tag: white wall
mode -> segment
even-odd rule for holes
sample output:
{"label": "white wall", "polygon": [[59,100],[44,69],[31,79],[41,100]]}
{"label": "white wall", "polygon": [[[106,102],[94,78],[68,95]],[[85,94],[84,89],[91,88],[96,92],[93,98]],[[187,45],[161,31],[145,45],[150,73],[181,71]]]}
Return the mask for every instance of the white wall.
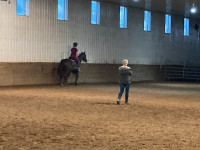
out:
{"label": "white wall", "polygon": [[152,12],[152,32],[143,32],[143,26],[144,10],[135,8],[128,8],[128,29],[119,29],[119,5],[108,3],[101,3],[101,18],[100,25],[90,25],[90,0],[69,0],[69,16],[68,21],[63,21],[57,20],[57,0],[30,0],[29,16],[16,16],[16,0],[12,0],[10,4],[0,0],[0,62],[59,62],[61,58],[69,57],[69,55],[72,44],[75,41],[79,43],[78,51],[86,51],[89,63],[121,63],[122,59],[127,58],[131,64],[164,64],[167,60],[190,61],[195,61],[197,62],[200,55],[200,43],[195,30],[194,29],[194,24],[199,22],[199,20],[190,20],[190,37],[183,37],[183,18],[178,16],[172,16],[172,34],[164,34],[164,14]]}

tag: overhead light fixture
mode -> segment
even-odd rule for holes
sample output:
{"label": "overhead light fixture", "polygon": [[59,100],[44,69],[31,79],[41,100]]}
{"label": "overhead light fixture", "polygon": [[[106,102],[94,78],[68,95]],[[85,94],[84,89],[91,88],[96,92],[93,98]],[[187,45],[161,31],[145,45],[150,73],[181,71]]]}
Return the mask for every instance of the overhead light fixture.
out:
{"label": "overhead light fixture", "polygon": [[134,2],[138,2],[140,0],[133,0]]}
{"label": "overhead light fixture", "polygon": [[193,3],[193,5],[190,11],[192,12],[190,13],[194,13],[193,14],[197,12],[197,9],[194,5]]}

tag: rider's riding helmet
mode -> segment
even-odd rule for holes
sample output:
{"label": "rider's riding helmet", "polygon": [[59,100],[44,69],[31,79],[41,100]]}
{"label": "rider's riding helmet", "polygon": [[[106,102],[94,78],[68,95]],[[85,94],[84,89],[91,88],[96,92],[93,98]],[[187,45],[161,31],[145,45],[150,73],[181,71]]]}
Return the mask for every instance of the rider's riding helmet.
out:
{"label": "rider's riding helmet", "polygon": [[73,45],[75,47],[77,47],[78,43],[76,42],[74,42]]}

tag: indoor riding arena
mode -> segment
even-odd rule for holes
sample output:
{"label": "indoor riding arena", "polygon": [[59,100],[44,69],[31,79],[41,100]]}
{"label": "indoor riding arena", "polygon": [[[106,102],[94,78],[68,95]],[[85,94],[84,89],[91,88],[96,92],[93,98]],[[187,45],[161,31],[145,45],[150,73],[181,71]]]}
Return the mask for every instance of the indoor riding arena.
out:
{"label": "indoor riding arena", "polygon": [[[0,0],[0,150],[136,150],[200,150],[200,60],[200,37],[199,33],[200,19],[200,1],[194,0],[93,0]],[[121,78],[119,69],[124,59],[128,59],[128,65],[132,71],[128,102],[125,104],[125,91],[119,104],[117,104]],[[74,48],[78,50],[77,55],[80,62],[79,66],[69,58]],[[67,60],[72,65],[70,70],[68,64],[61,65],[62,60]],[[77,47],[73,47],[75,42],[79,43]],[[69,69],[71,74],[67,79]],[[76,86],[74,80],[78,78]],[[80,56],[84,53],[84,58]]]}

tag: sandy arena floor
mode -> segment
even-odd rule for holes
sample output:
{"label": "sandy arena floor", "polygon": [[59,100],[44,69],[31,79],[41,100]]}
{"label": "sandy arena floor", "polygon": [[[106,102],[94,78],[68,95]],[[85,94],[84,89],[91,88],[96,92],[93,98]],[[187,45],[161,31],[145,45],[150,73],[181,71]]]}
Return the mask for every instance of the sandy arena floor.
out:
{"label": "sandy arena floor", "polygon": [[41,86],[28,86],[6,87],[0,87],[0,150],[64,150],[68,149],[85,150],[93,149],[98,150],[118,150],[122,149],[131,150],[200,150],[200,84],[182,83],[135,83],[131,86],[130,93],[130,97],[129,101],[131,105],[124,105],[124,97],[121,105],[116,105],[117,95],[120,87],[116,84],[83,84],[76,87],[72,85],[61,87],[57,85]]}

